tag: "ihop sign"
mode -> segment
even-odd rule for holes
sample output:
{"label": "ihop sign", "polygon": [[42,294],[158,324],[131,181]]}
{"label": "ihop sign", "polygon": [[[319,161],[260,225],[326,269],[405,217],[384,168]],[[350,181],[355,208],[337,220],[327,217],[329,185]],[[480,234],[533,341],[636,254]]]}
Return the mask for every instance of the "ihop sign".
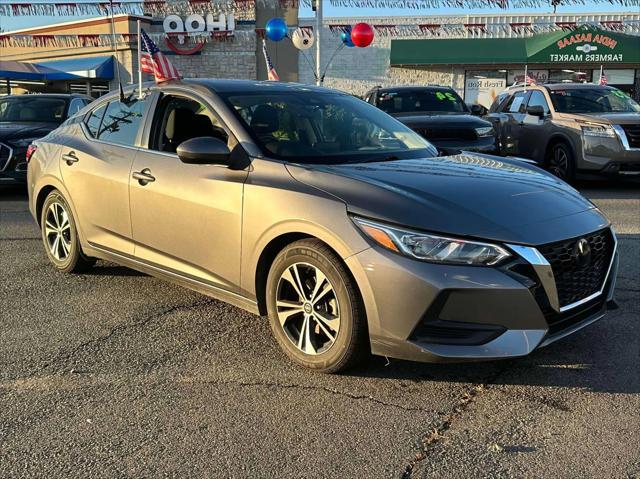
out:
{"label": "ihop sign", "polygon": [[[233,36],[235,28],[235,20],[233,14],[220,14],[216,17],[210,13],[205,16],[198,14],[192,14],[183,19],[177,15],[169,15],[163,19],[163,28],[166,35],[166,42],[168,47],[177,54],[186,55],[194,54],[202,49],[207,41],[201,40],[203,35],[207,35],[213,38],[225,38]],[[200,40],[191,40],[196,38]]]}

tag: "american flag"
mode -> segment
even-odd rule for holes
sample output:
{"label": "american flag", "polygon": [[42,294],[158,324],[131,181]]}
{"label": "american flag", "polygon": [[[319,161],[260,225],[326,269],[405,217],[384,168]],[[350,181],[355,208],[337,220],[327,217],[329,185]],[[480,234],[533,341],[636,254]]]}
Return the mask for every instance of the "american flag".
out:
{"label": "american flag", "polygon": [[601,85],[605,86],[608,84],[608,80],[605,73],[603,72],[601,72],[599,81],[599,85]]}
{"label": "american flag", "polygon": [[160,51],[156,45],[149,37],[145,31],[141,29],[140,33],[141,47],[140,70],[144,72],[153,74],[156,82],[157,83],[181,78],[181,74],[164,55]]}
{"label": "american flag", "polygon": [[274,67],[266,48],[266,43],[263,39],[263,52],[265,59],[267,69],[268,79],[270,81],[279,81],[280,79]]}
{"label": "american flag", "polygon": [[528,75],[525,78],[525,82],[527,86],[536,85],[537,83],[536,79],[532,76],[530,74],[526,74]]}

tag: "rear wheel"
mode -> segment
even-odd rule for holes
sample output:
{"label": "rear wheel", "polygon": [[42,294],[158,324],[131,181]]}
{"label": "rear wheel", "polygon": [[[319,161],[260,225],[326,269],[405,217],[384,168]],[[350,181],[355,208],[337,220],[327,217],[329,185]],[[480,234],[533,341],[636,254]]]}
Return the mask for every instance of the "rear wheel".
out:
{"label": "rear wheel", "polygon": [[77,232],[76,224],[70,209],[65,199],[58,191],[54,189],[46,198],[42,208],[41,217],[41,231],[46,253],[52,264],[61,272],[74,273],[86,271],[94,264],[95,260],[88,258],[82,253]]}
{"label": "rear wheel", "polygon": [[550,172],[559,178],[567,182],[572,182],[575,178],[575,161],[573,153],[570,147],[565,143],[557,143],[551,148],[548,160],[548,168]]}
{"label": "rear wheel", "polygon": [[286,354],[295,362],[305,367],[329,373],[337,372],[354,366],[368,353],[368,337],[363,307],[354,281],[340,258],[323,243],[317,240],[302,240],[291,244],[278,254],[270,270],[267,282],[267,304],[271,327],[277,341]]}

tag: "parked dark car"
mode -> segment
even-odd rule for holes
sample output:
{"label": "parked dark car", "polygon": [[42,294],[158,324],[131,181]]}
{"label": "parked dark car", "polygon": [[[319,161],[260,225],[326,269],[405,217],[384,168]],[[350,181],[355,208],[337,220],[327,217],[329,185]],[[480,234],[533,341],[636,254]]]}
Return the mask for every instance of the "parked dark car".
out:
{"label": "parked dark car", "polygon": [[514,87],[499,95],[491,107],[488,117],[496,129],[502,154],[532,159],[566,181],[572,181],[577,175],[598,174],[640,176],[640,105],[623,92],[613,87],[579,83],[555,83],[550,84]]}
{"label": "parked dark car", "polygon": [[57,271],[71,273],[91,268],[98,257],[170,280],[267,317],[275,338],[287,355],[298,364],[326,372],[342,370],[373,354],[433,362],[497,359],[527,355],[602,318],[613,299],[618,260],[615,235],[608,220],[591,202],[553,175],[527,162],[477,153],[442,157],[425,139],[380,110],[348,94],[311,86],[274,82],[196,79],[144,85],[145,96],[128,87],[124,103],[115,93],[103,97],[48,136],[35,142],[28,168],[29,206],[40,228],[46,254]]}
{"label": "parked dark car", "polygon": [[55,129],[66,119],[76,113],[93,100],[90,96],[76,94],[31,94],[27,95],[13,95],[0,98],[0,178],[6,181],[13,181],[22,182],[26,181],[26,157],[28,146],[35,140],[43,137]]}
{"label": "parked dark car", "polygon": [[384,88],[378,87],[368,92],[364,99],[397,119],[432,143],[442,154],[454,154],[465,151],[492,153],[496,151],[495,135],[491,123],[478,117],[487,111],[480,105],[467,106],[457,93],[451,88],[436,86],[405,86],[403,87]]}

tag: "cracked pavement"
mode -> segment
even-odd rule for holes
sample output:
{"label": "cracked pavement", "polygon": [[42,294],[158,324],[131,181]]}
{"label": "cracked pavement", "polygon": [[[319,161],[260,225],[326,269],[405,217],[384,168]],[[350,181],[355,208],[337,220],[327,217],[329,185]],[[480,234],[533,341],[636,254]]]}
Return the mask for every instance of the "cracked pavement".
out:
{"label": "cracked pavement", "polygon": [[472,364],[431,365],[373,358],[368,366],[338,377],[316,374],[293,367],[277,349],[265,320],[207,297],[109,263],[100,262],[89,275],[67,276],[55,273],[47,263],[36,225],[28,214],[25,195],[18,189],[0,188],[0,477],[108,477],[338,477],[343,478],[594,477],[640,478],[640,189],[637,184],[589,184],[582,190],[610,217],[617,229],[622,257],[617,296],[621,308],[583,331],[519,360]]}

